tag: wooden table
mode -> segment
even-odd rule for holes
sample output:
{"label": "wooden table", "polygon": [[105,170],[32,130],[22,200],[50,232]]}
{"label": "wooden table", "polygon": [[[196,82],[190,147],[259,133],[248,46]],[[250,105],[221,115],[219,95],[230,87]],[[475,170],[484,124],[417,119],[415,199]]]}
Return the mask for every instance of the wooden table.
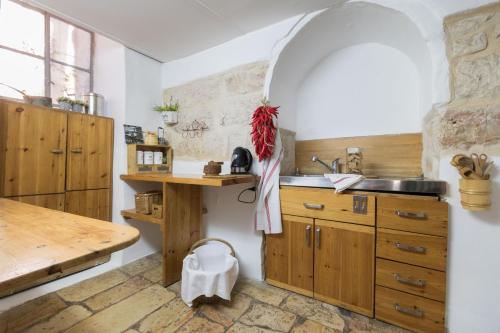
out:
{"label": "wooden table", "polygon": [[101,258],[131,245],[139,239],[139,231],[132,227],[115,224],[31,205],[6,199],[0,199],[0,296],[8,295],[44,282],[50,280],[55,275],[60,276],[78,266],[89,261]]}
{"label": "wooden table", "polygon": [[158,224],[162,227],[163,243],[163,284],[167,286],[180,280],[183,260],[188,253],[190,246],[200,238],[200,234],[202,214],[202,186],[220,187],[237,184],[250,183],[255,182],[255,175],[232,175],[220,178],[204,178],[200,175],[174,174],[136,174],[132,175],[120,175],[121,179],[127,181],[137,181],[163,183],[163,217],[159,219],[150,215],[138,214],[133,208],[121,211],[123,217]]}

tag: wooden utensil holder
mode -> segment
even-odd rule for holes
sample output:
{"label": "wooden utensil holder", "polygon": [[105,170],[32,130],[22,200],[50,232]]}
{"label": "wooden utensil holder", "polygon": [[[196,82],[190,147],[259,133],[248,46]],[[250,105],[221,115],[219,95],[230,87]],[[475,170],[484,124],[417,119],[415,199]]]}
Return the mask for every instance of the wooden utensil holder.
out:
{"label": "wooden utensil holder", "polygon": [[483,211],[488,210],[491,206],[491,180],[462,179],[459,179],[459,189],[461,200],[462,207],[468,210],[473,211]]}

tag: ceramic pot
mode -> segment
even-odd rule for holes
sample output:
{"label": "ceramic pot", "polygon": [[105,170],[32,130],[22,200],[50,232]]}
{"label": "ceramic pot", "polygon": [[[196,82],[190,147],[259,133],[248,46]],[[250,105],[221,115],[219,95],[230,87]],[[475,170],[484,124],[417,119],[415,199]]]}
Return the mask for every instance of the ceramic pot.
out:
{"label": "ceramic pot", "polygon": [[162,116],[164,123],[171,125],[173,124],[177,124],[178,122],[178,112],[176,111],[164,111],[163,113],[162,111]]}
{"label": "ceramic pot", "polygon": [[79,104],[73,104],[73,111],[77,112],[81,112],[79,113],[83,112],[84,108],[84,106]]}
{"label": "ceramic pot", "polygon": [[71,103],[67,102],[58,102],[59,107],[62,109],[71,111],[72,109],[73,111],[73,105]]}

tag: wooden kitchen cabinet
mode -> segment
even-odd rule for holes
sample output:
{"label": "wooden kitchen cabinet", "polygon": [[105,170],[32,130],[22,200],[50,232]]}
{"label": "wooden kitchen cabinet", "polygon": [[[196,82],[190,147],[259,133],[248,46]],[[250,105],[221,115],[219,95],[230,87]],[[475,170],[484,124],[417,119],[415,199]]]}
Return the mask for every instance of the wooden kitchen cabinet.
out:
{"label": "wooden kitchen cabinet", "polygon": [[65,207],[64,202],[65,204],[65,194],[61,193],[62,194],[56,194],[36,195],[32,196],[10,197],[9,199],[29,204],[55,210],[64,211]]}
{"label": "wooden kitchen cabinet", "polygon": [[313,292],[314,254],[314,240],[313,236],[314,220],[310,218],[306,218],[287,215],[283,215],[283,233],[280,234],[270,235],[266,238],[266,263],[267,281],[277,286],[285,287],[303,295],[312,296]]}
{"label": "wooden kitchen cabinet", "polygon": [[[374,285],[375,239],[374,217],[375,213],[375,197],[355,195],[333,195],[331,190],[317,189],[301,189],[287,187],[280,190],[282,214],[283,233],[266,235],[265,261],[266,281],[270,284],[283,288],[367,315],[373,316]],[[360,199],[367,204],[360,212],[355,208]],[[339,222],[332,219],[321,219],[322,215],[337,218],[350,222]]]}
{"label": "wooden kitchen cabinet", "polygon": [[373,227],[322,220],[315,220],[314,231],[315,236],[314,261],[314,298],[371,316],[373,315],[374,275],[375,241],[375,231]]}
{"label": "wooden kitchen cabinet", "polygon": [[65,211],[74,214],[107,221],[111,221],[111,204],[110,189],[101,189],[97,190],[71,191],[66,192],[65,205]]}
{"label": "wooden kitchen cabinet", "polygon": [[59,111],[47,112],[47,109],[31,105],[0,100],[0,167],[0,196],[4,197],[41,194],[62,193],[65,189],[66,138],[67,124],[67,114]]}
{"label": "wooden kitchen cabinet", "polygon": [[98,117],[75,113],[68,115],[68,151],[66,181],[67,191],[108,188],[111,187],[113,147],[113,120],[109,118]]}

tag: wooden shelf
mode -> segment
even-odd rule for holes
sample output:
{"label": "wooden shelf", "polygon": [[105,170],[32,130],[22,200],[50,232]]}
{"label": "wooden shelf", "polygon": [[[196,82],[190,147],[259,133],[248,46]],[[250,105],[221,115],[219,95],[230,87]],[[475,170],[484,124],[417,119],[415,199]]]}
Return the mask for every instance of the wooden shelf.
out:
{"label": "wooden shelf", "polygon": [[154,224],[163,225],[163,219],[155,217],[152,215],[147,215],[139,213],[136,212],[135,209],[129,209],[127,210],[123,210],[122,209],[121,214],[124,218],[137,220],[145,222],[154,223]]}
{"label": "wooden shelf", "polygon": [[219,187],[237,184],[251,183],[257,178],[253,175],[229,175],[219,178],[205,178],[200,175],[178,174],[160,174],[137,174],[121,175],[120,178],[124,180],[144,181],[166,183],[182,184],[206,186],[210,186]]}

